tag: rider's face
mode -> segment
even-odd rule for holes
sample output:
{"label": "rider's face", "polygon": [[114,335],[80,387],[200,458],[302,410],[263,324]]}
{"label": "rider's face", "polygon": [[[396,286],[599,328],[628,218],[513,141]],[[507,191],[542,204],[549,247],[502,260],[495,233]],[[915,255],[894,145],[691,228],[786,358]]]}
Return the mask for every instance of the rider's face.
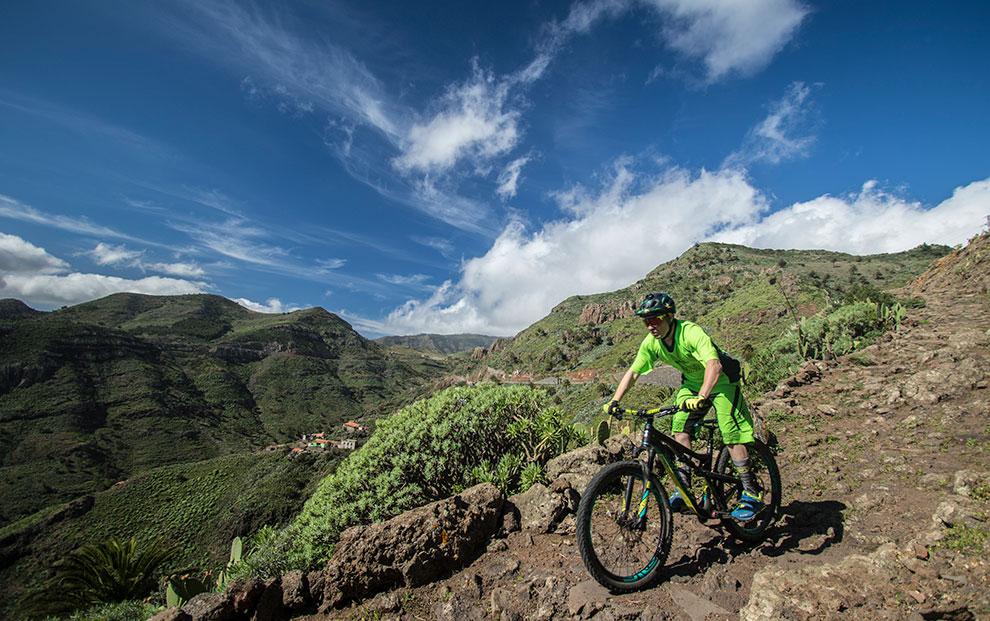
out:
{"label": "rider's face", "polygon": [[660,339],[669,331],[669,325],[667,316],[660,316],[647,319],[644,320],[644,323],[652,335],[656,338]]}

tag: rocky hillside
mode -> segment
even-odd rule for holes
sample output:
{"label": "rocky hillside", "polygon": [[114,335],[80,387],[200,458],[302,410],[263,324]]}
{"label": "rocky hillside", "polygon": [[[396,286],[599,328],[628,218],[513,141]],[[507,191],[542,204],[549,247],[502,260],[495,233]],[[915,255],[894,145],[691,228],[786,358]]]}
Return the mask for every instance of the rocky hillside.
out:
{"label": "rocky hillside", "polygon": [[857,256],[829,251],[763,250],[728,244],[705,243],[694,246],[678,258],[660,266],[629,287],[608,293],[572,297],[560,303],[545,317],[510,339],[500,339],[486,351],[481,364],[511,373],[515,370],[531,373],[552,373],[586,368],[605,369],[625,368],[643,335],[642,325],[633,315],[634,306],[647,292],[661,290],[670,292],[678,303],[678,314],[707,327],[723,348],[746,360],[794,322],[784,294],[788,296],[795,312],[802,316],[813,314],[829,300],[839,298],[859,287],[886,289],[902,286],[926,270],[932,261],[949,253],[949,247],[924,245],[903,253]]}
{"label": "rocky hillside", "polygon": [[320,308],[275,315],[255,313],[219,296],[197,295],[168,297],[120,294],[48,313],[39,313],[12,299],[0,305],[0,526],[48,506],[109,487],[112,483],[161,465],[191,462],[253,449],[306,432],[335,429],[346,419],[372,417],[392,410],[408,394],[443,371],[435,361],[390,352],[357,334],[344,320]]}
{"label": "rocky hillside", "polygon": [[183,610],[164,611],[157,619],[231,618],[257,611],[257,618],[318,613],[307,619],[568,619],[572,618],[771,621],[778,619],[980,619],[990,613],[990,305],[990,234],[945,257],[903,292],[922,296],[928,305],[914,310],[900,328],[869,347],[829,362],[810,362],[755,404],[764,432],[777,435],[784,488],[782,515],[763,543],[742,544],[685,516],[676,516],[674,544],[660,585],[641,593],[613,596],[588,578],[575,545],[573,510],[590,473],[604,462],[624,455],[634,440],[623,436],[558,457],[546,467],[550,486],[538,485],[507,503],[487,484],[380,524],[346,530],[332,559],[323,570],[237,584],[227,595],[199,596]]}
{"label": "rocky hillside", "polygon": [[375,342],[387,347],[401,347],[424,353],[447,355],[462,352],[469,352],[476,348],[486,348],[491,346],[497,337],[473,334],[418,334],[403,336],[388,336],[375,339]]}

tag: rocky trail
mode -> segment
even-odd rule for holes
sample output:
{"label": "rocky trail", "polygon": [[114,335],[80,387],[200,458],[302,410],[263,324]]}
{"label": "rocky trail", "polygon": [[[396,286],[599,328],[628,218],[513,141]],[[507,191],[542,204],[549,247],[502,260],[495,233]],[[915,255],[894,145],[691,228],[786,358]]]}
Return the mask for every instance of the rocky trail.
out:
{"label": "rocky trail", "polygon": [[417,588],[394,591],[323,618],[555,619],[559,618],[708,620],[725,619],[990,619],[990,568],[985,541],[975,534],[990,529],[990,415],[990,297],[986,294],[988,242],[985,237],[963,251],[970,256],[982,253],[968,273],[959,273],[959,256],[952,255],[916,283],[912,292],[926,299],[926,307],[912,311],[906,324],[877,343],[839,361],[812,363],[756,406],[777,435],[782,450],[778,457],[784,483],[783,514],[765,543],[745,546],[683,514],[675,516],[674,544],[660,585],[646,592],[614,597],[588,578],[575,544],[573,518],[567,515],[551,534],[527,528],[491,542],[484,554],[464,570],[444,580]]}
{"label": "rocky trail", "polygon": [[[587,619],[665,619],[687,621],[802,619],[990,619],[990,388],[990,237],[985,235],[941,261],[905,292],[925,298],[926,306],[912,311],[903,325],[874,344],[840,360],[810,363],[755,404],[761,421],[778,436],[784,492],[782,514],[764,543],[742,544],[686,515],[675,515],[674,544],[659,585],[640,593],[613,596],[589,578],[576,547],[573,514],[578,494],[600,463],[620,456],[632,440],[612,437],[605,447],[589,447],[555,459],[548,467],[551,483],[511,499],[519,509],[519,516],[464,507],[458,496],[422,515],[399,517],[377,528],[373,559],[355,543],[343,567],[360,557],[389,571],[343,596],[333,587],[317,584],[325,574],[309,574],[309,592],[324,593],[321,613],[306,619]],[[464,568],[452,574],[423,562],[420,553],[388,548],[383,532],[401,541],[403,530],[428,515],[442,523],[459,510],[461,533],[443,531],[431,545],[446,548],[472,539],[473,529],[499,530],[480,550],[453,556]],[[484,497],[478,507],[495,501],[474,487],[463,494]],[[290,593],[283,578],[281,592]]]}

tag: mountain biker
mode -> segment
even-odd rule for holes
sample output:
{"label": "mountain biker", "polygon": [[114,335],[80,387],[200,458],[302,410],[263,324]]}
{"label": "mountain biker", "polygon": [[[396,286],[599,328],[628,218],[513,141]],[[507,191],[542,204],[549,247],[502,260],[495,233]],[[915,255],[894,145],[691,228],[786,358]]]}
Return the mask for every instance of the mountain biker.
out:
{"label": "mountain biker", "polygon": [[[635,312],[643,320],[649,332],[641,343],[636,359],[621,380],[611,401],[602,407],[609,416],[617,412],[621,398],[640,376],[651,372],[658,361],[669,364],[681,372],[681,386],[676,395],[676,404],[682,409],[673,417],[672,430],[675,441],[689,449],[697,425],[711,406],[715,408],[723,441],[728,448],[735,469],[743,484],[743,493],[730,515],[739,522],[749,522],[765,507],[752,472],[746,443],[753,443],[752,419],[739,385],[740,363],[718,348],[707,333],[697,324],[675,318],[675,302],[666,292],[647,294]],[[672,511],[684,511],[685,501],[676,490],[669,498]],[[690,486],[691,470],[686,464],[680,463],[678,469],[686,485]]]}

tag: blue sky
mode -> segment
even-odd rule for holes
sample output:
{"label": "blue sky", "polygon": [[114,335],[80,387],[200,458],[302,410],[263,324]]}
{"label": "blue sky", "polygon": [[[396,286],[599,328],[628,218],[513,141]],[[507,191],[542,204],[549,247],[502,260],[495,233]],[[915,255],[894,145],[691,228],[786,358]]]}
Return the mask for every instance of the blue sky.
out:
{"label": "blue sky", "polygon": [[990,211],[990,77],[990,5],[984,2],[920,3],[800,2],[796,0],[589,0],[581,2],[465,3],[231,2],[5,2],[0,21],[0,294],[48,309],[122,291],[166,294],[203,291],[225,295],[257,310],[276,311],[319,305],[342,315],[364,334],[467,331],[509,335],[532,323],[569,295],[623,288],[699,240],[721,240],[763,247],[826,248],[861,253],[900,251],[925,241],[957,244],[979,231]]}

